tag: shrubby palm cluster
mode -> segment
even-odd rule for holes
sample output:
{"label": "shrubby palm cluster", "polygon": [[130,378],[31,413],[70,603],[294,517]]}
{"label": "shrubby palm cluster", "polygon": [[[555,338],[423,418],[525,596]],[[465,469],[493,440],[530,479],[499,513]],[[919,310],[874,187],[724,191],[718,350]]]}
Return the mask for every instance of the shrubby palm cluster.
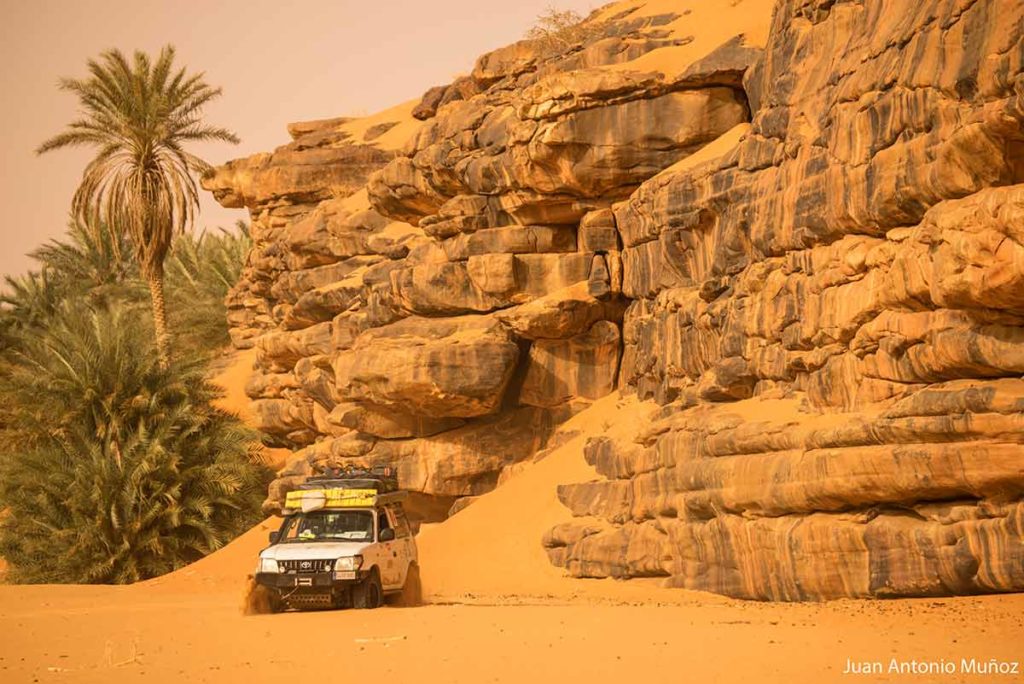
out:
{"label": "shrubby palm cluster", "polygon": [[159,575],[197,559],[219,547],[256,522],[267,477],[256,456],[257,436],[235,417],[213,406],[217,391],[207,380],[209,362],[228,342],[224,297],[238,277],[249,242],[246,228],[194,235],[186,231],[199,205],[194,176],[208,166],[184,149],[187,142],[236,139],[229,131],[203,124],[200,109],[220,93],[197,76],[173,68],[174,49],[167,48],[154,60],[139,52],[130,60],[113,50],[88,63],[88,79],[61,81],[62,87],[78,96],[82,117],[40,147],[40,152],[78,145],[93,147],[97,154],[86,168],[72,207],[73,222],[66,239],[49,243],[32,254],[41,268],[19,278],[9,278],[0,296],[0,555],[10,564],[9,579],[24,582],[126,583]]}
{"label": "shrubby palm cluster", "polygon": [[252,450],[258,438],[234,417],[211,406],[218,393],[206,380],[208,362],[228,339],[223,300],[230,282],[237,276],[248,240],[245,232],[180,236],[173,246],[168,266],[169,319],[186,322],[173,340],[177,352],[172,363],[163,365],[157,354],[146,288],[132,263],[110,263],[110,233],[73,226],[67,240],[48,244],[33,254],[43,267],[19,279],[9,279],[0,312],[0,499],[0,553],[11,565],[10,580],[26,582],[129,582],[162,574],[215,550],[257,521],[266,479]]}

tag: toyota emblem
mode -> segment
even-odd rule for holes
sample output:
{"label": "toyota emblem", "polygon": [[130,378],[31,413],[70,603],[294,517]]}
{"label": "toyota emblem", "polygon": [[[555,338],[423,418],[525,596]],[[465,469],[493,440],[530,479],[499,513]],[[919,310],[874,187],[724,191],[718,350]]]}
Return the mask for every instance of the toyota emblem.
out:
{"label": "toyota emblem", "polygon": [[311,566],[311,562],[307,561],[303,561],[300,567],[304,569],[309,569]]}

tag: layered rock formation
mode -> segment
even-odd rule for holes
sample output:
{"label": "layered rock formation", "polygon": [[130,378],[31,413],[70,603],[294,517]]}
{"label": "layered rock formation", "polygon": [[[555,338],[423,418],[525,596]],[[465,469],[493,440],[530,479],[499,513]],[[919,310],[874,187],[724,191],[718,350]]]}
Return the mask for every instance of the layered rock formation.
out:
{"label": "layered rock formation", "polygon": [[350,462],[395,464],[403,484],[420,493],[421,515],[428,518],[460,497],[486,493],[509,467],[536,454],[555,425],[617,387],[624,310],[619,239],[609,207],[651,177],[750,117],[740,78],[756,53],[744,42],[741,25],[722,39],[717,58],[675,74],[620,68],[660,49],[685,47],[694,39],[671,28],[679,13],[628,9],[592,16],[579,33],[584,43],[558,47],[557,41],[527,40],[481,57],[471,75],[428,92],[423,99],[365,120],[336,119],[291,125],[292,144],[218,168],[203,181],[222,204],[249,208],[255,245],[243,278],[229,299],[234,344],[258,347],[258,367],[248,387],[259,426],[273,441],[297,450],[272,486],[266,510],[277,511],[284,494],[323,465]]}
{"label": "layered rock formation", "polygon": [[766,49],[744,80],[754,117],[742,135],[709,146],[703,162],[658,175],[613,209],[622,251],[623,293],[633,301],[625,314],[622,383],[665,405],[635,445],[593,440],[586,456],[608,480],[564,486],[559,495],[581,520],[552,530],[546,541],[552,560],[580,576],[666,576],[673,585],[756,599],[793,600],[857,596],[935,595],[1024,589],[1024,382],[1024,232],[1024,29],[1021,3],[965,0],[833,2],[779,1]]}
{"label": "layered rock formation", "polygon": [[1018,2],[991,0],[746,0],[736,3],[639,0],[609,5],[587,19],[581,44],[555,50],[556,41],[524,41],[481,57],[471,74],[374,118],[293,124],[291,145],[219,168],[203,182],[224,204],[251,210],[255,248],[230,302],[234,344],[259,348],[258,368],[248,389],[265,433],[297,451],[272,486],[267,509],[323,463],[395,463],[424,518],[442,515],[455,500],[484,493],[544,447],[552,427],[614,389],[661,405],[635,442],[593,438],[585,454],[605,480],[561,486],[559,496],[577,517],[543,539],[552,561],[580,577],[664,576],[672,585],[769,600],[963,593],[1024,589],[1024,413],[1024,11]]}

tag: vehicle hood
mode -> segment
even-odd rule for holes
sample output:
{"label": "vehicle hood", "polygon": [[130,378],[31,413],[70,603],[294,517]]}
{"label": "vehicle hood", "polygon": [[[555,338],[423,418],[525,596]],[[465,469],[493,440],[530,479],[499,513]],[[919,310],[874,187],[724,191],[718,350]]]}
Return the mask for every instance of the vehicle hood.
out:
{"label": "vehicle hood", "polygon": [[298,542],[278,544],[261,551],[260,558],[280,561],[285,560],[310,560],[333,559],[360,554],[363,550],[370,546],[373,542],[355,542],[334,541],[330,542]]}

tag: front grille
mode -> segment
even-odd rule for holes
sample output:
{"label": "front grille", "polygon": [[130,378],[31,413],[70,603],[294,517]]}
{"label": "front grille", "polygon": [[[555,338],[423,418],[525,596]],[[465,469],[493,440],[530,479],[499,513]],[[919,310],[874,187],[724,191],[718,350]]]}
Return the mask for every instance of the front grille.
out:
{"label": "front grille", "polygon": [[279,561],[279,566],[282,572],[292,574],[310,574],[314,573],[331,572],[334,561],[329,559],[319,559],[317,560],[289,560]]}
{"label": "front grille", "polygon": [[334,597],[329,593],[303,593],[295,592],[288,595],[285,599],[289,606],[316,607],[328,608],[334,606]]}

